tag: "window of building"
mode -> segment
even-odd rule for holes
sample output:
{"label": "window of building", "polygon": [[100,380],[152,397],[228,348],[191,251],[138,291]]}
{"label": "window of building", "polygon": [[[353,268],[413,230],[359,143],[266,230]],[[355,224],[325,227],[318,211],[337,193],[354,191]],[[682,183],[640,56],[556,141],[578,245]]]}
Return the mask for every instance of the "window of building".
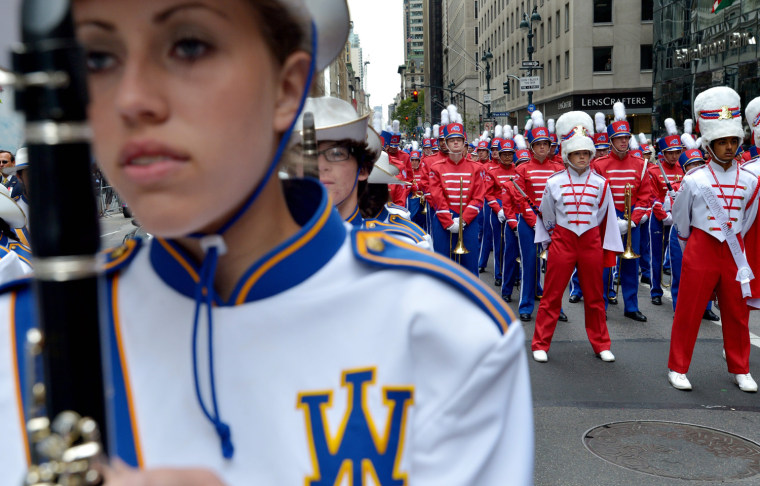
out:
{"label": "window of building", "polygon": [[612,23],[612,0],[594,0],[593,13],[593,23]]}
{"label": "window of building", "polygon": [[560,81],[560,55],[556,56],[555,71],[555,81],[558,82]]}
{"label": "window of building", "polygon": [[552,79],[552,62],[553,61],[549,60],[547,66],[546,77],[547,81],[547,85],[551,85]]}
{"label": "window of building", "polygon": [[652,45],[640,45],[640,53],[641,59],[640,64],[640,68],[642,71],[647,70],[653,70],[653,52]]}
{"label": "window of building", "polygon": [[480,42],[478,42],[479,36],[479,29],[476,25],[475,30],[475,43],[476,45]]}
{"label": "window of building", "polygon": [[550,17],[548,20],[547,29],[548,33],[547,38],[547,44],[550,43],[551,43],[552,37],[551,38],[552,26],[552,20]]}
{"label": "window of building", "polygon": [[642,5],[641,20],[644,21],[653,21],[653,0],[642,0],[641,5]]}
{"label": "window of building", "polygon": [[558,9],[555,14],[555,37],[559,38],[560,32],[560,12]]}
{"label": "window of building", "polygon": [[565,32],[568,32],[570,29],[570,7],[569,3],[566,3],[564,8],[565,14]]}
{"label": "window of building", "polygon": [[475,9],[475,19],[479,18],[478,17],[478,1],[476,0],[475,1],[474,5]]}
{"label": "window of building", "polygon": [[611,72],[613,67],[612,62],[612,46],[606,46],[602,47],[593,47],[593,72]]}
{"label": "window of building", "polygon": [[539,37],[540,47],[543,47],[544,45],[544,25],[545,24],[541,23],[539,29],[539,33],[540,33]]}
{"label": "window of building", "polygon": [[565,77],[567,80],[570,76],[570,55],[569,51],[565,51]]}

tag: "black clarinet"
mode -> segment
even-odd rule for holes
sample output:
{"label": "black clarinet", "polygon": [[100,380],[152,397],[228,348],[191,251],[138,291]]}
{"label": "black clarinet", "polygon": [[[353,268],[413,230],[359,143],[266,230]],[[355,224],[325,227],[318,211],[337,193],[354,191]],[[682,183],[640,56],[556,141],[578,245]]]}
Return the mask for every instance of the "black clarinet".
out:
{"label": "black clarinet", "polygon": [[[84,53],[76,42],[70,0],[23,0],[21,15],[22,42],[13,52],[17,108],[26,116],[26,138],[30,162],[29,173],[31,237],[33,242],[34,290],[40,332],[29,336],[31,348],[40,351],[42,382],[35,385],[34,396],[44,417],[30,417],[29,427],[31,455],[40,462],[74,464],[81,469],[82,461],[101,457],[107,444],[103,365],[101,356],[100,299],[102,278],[96,256],[100,245],[98,213],[91,180],[90,130],[87,124],[86,111],[88,102]],[[56,444],[37,442],[44,439],[45,417],[53,434],[63,439]],[[60,479],[71,472],[62,471],[52,482],[65,481]]]}

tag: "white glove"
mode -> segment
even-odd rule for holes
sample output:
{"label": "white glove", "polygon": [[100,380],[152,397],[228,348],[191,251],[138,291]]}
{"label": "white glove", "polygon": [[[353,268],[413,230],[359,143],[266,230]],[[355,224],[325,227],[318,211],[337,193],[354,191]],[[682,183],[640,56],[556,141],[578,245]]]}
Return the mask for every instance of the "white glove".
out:
{"label": "white glove", "polygon": [[663,227],[664,226],[671,226],[673,223],[673,219],[671,213],[667,213],[666,217],[662,220]]}
{"label": "white glove", "polygon": [[645,214],[640,221],[640,224],[644,224],[648,221],[649,217],[647,214]]}
{"label": "white glove", "polygon": [[500,222],[501,223],[505,223],[506,221],[506,217],[502,208],[497,215]]}
{"label": "white glove", "polygon": [[459,232],[460,224],[459,222],[459,218],[453,218],[453,224],[446,229],[449,231],[455,234]]}
{"label": "white glove", "polygon": [[672,191],[667,191],[667,195],[672,199],[675,199],[677,194],[678,193],[674,190],[670,190]]}
{"label": "white glove", "polygon": [[625,235],[627,233],[628,225],[627,221],[623,219],[618,219],[617,221],[619,229],[621,235]]}
{"label": "white glove", "polygon": [[664,203],[663,204],[663,210],[667,212],[671,211],[672,207],[672,199],[670,198],[666,198]]}

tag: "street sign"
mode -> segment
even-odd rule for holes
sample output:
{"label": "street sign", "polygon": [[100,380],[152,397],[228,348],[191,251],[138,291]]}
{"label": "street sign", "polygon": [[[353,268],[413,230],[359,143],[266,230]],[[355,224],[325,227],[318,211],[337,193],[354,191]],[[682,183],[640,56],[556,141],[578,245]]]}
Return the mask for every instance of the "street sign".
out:
{"label": "street sign", "polygon": [[520,78],[520,91],[535,91],[540,89],[540,76],[526,76]]}
{"label": "street sign", "polygon": [[537,60],[523,60],[521,64],[522,68],[537,68],[540,66],[540,62]]}
{"label": "street sign", "polygon": [[527,111],[532,114],[536,109],[536,108],[535,104],[529,104],[527,107]]}
{"label": "street sign", "polygon": [[483,102],[487,104],[491,103],[491,94],[489,93],[485,93],[483,96]]}
{"label": "street sign", "polygon": [[497,117],[509,117],[509,112],[491,112],[492,116]]}

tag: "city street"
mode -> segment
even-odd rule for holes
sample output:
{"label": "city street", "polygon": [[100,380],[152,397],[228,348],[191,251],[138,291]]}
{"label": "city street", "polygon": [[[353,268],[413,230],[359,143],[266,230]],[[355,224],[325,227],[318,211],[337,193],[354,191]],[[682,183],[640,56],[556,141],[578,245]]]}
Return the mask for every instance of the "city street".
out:
{"label": "city street", "polygon": [[134,230],[135,226],[132,224],[133,218],[125,218],[119,211],[118,213],[112,213],[100,218],[101,248],[106,249],[116,247],[121,245],[125,235]]}
{"label": "city street", "polygon": [[[624,434],[617,440],[597,440],[602,449],[612,455],[615,462],[631,465],[636,471],[618,466],[595,455],[584,445],[584,438],[591,429],[613,423],[631,421],[661,421],[710,427],[760,443],[760,395],[742,392],[731,380],[722,357],[721,324],[703,320],[688,377],[695,390],[688,392],[676,390],[667,382],[667,361],[673,312],[669,292],[660,307],[651,304],[648,285],[639,285],[639,308],[648,318],[648,322],[640,323],[624,317],[622,303],[608,308],[608,326],[616,362],[604,363],[594,355],[585,333],[583,322],[583,302],[570,304],[567,291],[562,304],[570,322],[558,324],[549,353],[549,363],[537,363],[529,356],[534,321],[524,323],[533,393],[536,437],[536,459],[535,482],[537,486],[564,485],[702,485],[720,483],[743,485],[760,484],[760,446],[727,440],[704,436],[714,431],[666,424],[667,434],[639,432]],[[750,362],[751,371],[760,376],[760,313],[753,312],[750,324],[753,344]],[[517,316],[519,289],[515,289],[510,306]],[[482,280],[493,283],[492,262],[489,270],[481,275]],[[685,429],[686,440],[673,436],[671,429]],[[594,430],[587,440],[599,433]]]}

